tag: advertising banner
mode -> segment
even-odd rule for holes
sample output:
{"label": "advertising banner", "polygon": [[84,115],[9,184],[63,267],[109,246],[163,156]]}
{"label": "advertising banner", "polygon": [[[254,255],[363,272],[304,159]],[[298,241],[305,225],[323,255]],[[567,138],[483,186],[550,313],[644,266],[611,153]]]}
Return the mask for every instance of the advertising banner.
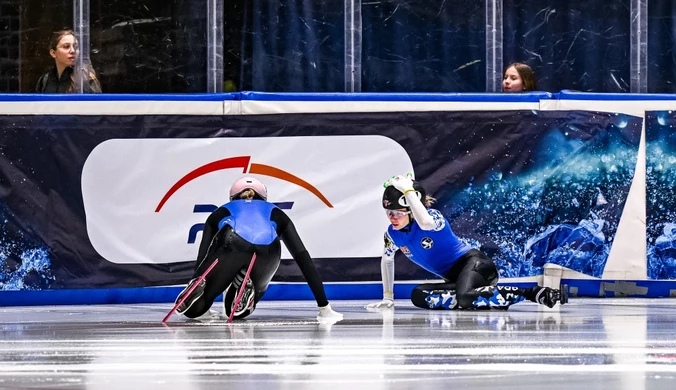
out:
{"label": "advertising banner", "polygon": [[676,114],[672,111],[647,111],[645,116],[646,128],[646,190],[648,279],[676,279]]}
{"label": "advertising banner", "polygon": [[[269,187],[270,200],[290,214],[324,281],[347,282],[379,281],[383,233],[388,223],[380,204],[385,179],[411,171],[438,201],[435,207],[443,212],[458,235],[495,258],[503,277],[539,275],[544,263],[551,262],[597,277],[602,273],[634,173],[642,119],[625,115],[579,111],[523,111],[288,114],[248,116],[48,116],[0,116],[0,224],[0,290],[161,286],[185,283],[191,277],[203,224],[210,212],[227,201],[230,183],[245,175],[257,176]],[[402,257],[397,257],[396,280],[424,279],[431,276]],[[275,281],[303,281],[298,268],[285,251]]]}

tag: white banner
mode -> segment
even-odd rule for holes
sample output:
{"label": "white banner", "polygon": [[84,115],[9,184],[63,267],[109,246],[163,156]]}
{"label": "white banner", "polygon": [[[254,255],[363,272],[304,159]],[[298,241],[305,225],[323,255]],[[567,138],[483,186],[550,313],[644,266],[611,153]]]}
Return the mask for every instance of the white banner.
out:
{"label": "white banner", "polygon": [[[194,236],[209,215],[204,205],[220,206],[228,201],[229,186],[238,178],[251,175],[267,184],[270,202],[283,204],[312,256],[318,258],[379,257],[382,250],[382,235],[389,224],[380,204],[384,181],[396,174],[413,172],[413,166],[405,150],[396,142],[384,136],[318,136],[306,137],[176,139],[116,139],[103,142],[92,151],[84,165],[82,176],[82,188],[88,235],[93,246],[102,257],[114,263],[126,264],[182,262],[196,260],[201,233]],[[289,258],[288,252],[284,249],[283,257]]]}

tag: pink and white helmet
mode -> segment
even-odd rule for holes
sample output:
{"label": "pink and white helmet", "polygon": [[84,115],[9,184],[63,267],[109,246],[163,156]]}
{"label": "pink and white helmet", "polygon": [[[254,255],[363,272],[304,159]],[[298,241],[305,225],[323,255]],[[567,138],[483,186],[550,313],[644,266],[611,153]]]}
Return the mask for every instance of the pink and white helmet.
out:
{"label": "pink and white helmet", "polygon": [[259,196],[264,200],[267,200],[267,189],[263,183],[259,180],[255,178],[251,177],[243,177],[234,182],[230,190],[230,199],[232,200],[239,194],[243,191],[247,189],[251,189]]}

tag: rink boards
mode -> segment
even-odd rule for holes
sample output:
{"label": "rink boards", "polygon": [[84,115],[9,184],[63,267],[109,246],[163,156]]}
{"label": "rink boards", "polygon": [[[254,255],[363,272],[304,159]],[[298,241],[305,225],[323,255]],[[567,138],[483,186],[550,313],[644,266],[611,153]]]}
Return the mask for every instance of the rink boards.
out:
{"label": "rink boards", "polygon": [[[490,254],[501,269],[502,282],[533,284],[564,280],[572,287],[571,293],[586,296],[671,296],[676,269],[672,248],[676,200],[671,192],[676,152],[671,138],[676,102],[664,95],[615,95],[572,93],[491,94],[274,94],[249,92],[219,95],[123,95],[67,96],[4,95],[0,101],[4,151],[0,167],[7,182],[2,195],[1,304],[169,302],[189,276],[207,213],[226,201],[228,184],[245,173],[264,178],[273,200],[292,217],[334,300],[370,298],[380,295],[379,259],[386,220],[380,208],[381,184],[391,175],[412,171],[438,201],[437,205],[459,236]],[[283,263],[265,299],[303,299],[311,297],[295,264],[285,251]],[[416,281],[432,278],[402,257],[397,259],[397,296],[405,298]]]}

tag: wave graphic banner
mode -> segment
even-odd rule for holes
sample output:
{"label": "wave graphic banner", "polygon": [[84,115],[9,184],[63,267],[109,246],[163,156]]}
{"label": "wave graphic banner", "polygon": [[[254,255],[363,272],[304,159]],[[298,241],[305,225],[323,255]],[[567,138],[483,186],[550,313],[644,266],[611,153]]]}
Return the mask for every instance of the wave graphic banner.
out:
{"label": "wave graphic banner", "polygon": [[647,244],[648,275],[649,279],[676,279],[676,113],[669,111],[647,111],[645,116],[646,136],[646,182]]}

